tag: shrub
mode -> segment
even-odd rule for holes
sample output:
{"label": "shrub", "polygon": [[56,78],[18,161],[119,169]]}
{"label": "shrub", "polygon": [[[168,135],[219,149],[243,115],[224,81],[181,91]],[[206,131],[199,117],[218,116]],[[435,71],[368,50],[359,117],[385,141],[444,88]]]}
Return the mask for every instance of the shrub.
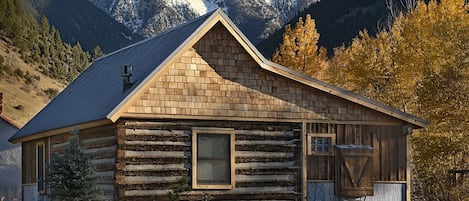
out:
{"label": "shrub", "polygon": [[52,99],[57,96],[58,92],[58,90],[53,88],[49,88],[45,90],[43,90],[46,95],[47,95],[49,99]]}
{"label": "shrub", "polygon": [[17,68],[16,68],[13,73],[14,73],[15,76],[19,78],[24,78],[25,74],[24,73],[21,69]]}

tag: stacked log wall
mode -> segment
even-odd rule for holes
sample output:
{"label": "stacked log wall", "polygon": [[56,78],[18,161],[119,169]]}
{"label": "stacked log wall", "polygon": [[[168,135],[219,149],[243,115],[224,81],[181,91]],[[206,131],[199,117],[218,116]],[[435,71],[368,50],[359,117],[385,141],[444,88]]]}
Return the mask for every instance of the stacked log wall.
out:
{"label": "stacked log wall", "polygon": [[118,152],[116,177],[119,200],[165,200],[181,178],[185,179],[187,187],[191,187],[191,165],[192,127],[202,127],[235,128],[235,188],[230,190],[189,190],[181,194],[182,199],[189,200],[200,200],[207,194],[213,200],[300,200],[301,188],[301,158],[300,125],[290,123],[282,124],[238,122],[189,121],[183,122],[157,122],[128,120],[120,122],[118,128]]}

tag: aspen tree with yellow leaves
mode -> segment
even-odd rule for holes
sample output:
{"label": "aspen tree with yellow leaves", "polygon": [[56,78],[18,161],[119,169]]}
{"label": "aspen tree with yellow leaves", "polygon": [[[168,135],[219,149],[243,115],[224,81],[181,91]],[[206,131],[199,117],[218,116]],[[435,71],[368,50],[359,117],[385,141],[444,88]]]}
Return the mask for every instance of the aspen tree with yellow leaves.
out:
{"label": "aspen tree with yellow leaves", "polygon": [[315,21],[308,14],[303,22],[303,18],[300,17],[294,29],[293,30],[289,24],[285,28],[285,32],[283,36],[283,41],[271,59],[275,62],[306,74],[313,77],[322,78],[323,71],[328,67],[327,56],[327,50],[324,48],[319,48],[317,44],[320,36],[315,27]]}
{"label": "aspen tree with yellow leaves", "polygon": [[429,121],[430,125],[427,129],[417,132],[412,136],[413,154],[412,162],[414,183],[413,200],[440,201],[445,200],[469,201],[469,174],[455,173],[469,171],[469,5],[463,0],[434,0],[426,1],[407,1],[409,11],[394,16],[393,23],[386,29],[382,30],[375,36],[370,36],[366,31],[362,31],[349,47],[338,47],[335,51],[326,74],[326,80],[332,83],[375,99],[410,113],[415,114]]}
{"label": "aspen tree with yellow leaves", "polygon": [[388,27],[381,30],[374,36],[368,34],[367,30],[362,30],[349,46],[336,47],[333,57],[327,60],[326,51],[316,45],[320,35],[316,32],[314,20],[307,16],[304,22],[301,18],[294,28],[286,27],[282,43],[273,56],[273,61],[312,76],[361,94],[407,112],[417,115],[429,121],[431,126],[412,135],[412,155],[411,162],[413,183],[412,200],[437,201],[469,201],[469,55],[469,4],[464,0],[405,0],[405,12],[391,13],[392,19]]}

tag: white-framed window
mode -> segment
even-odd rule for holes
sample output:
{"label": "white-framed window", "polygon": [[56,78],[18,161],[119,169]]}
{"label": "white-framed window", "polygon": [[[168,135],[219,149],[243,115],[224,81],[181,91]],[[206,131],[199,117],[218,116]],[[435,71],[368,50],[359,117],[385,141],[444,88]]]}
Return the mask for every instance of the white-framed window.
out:
{"label": "white-framed window", "polygon": [[36,174],[37,188],[38,192],[42,194],[43,193],[45,192],[45,187],[46,167],[46,161],[45,156],[46,158],[45,150],[45,146],[44,142],[40,142],[36,143]]}
{"label": "white-framed window", "polygon": [[193,128],[192,133],[192,187],[195,189],[233,189],[235,185],[235,143],[234,139],[235,131],[231,128]]}
{"label": "white-framed window", "polygon": [[334,155],[334,146],[336,142],[336,134],[334,133],[308,133],[307,137],[308,147],[308,155],[329,156]]}

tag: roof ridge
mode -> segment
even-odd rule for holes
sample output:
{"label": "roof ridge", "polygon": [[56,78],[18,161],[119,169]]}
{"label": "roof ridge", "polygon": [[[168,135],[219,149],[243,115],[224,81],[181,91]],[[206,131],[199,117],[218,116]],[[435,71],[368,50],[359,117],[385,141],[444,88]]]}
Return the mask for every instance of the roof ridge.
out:
{"label": "roof ridge", "polygon": [[140,41],[121,48],[116,50],[97,59],[95,62],[97,62],[103,59],[123,51],[128,49],[142,44],[150,41],[154,39],[158,38],[175,31],[181,28],[189,25],[197,21],[202,19],[207,16],[211,15],[217,11],[221,9],[219,8],[212,10],[203,15],[197,17],[186,22],[175,26],[162,32],[157,35],[151,37]]}

